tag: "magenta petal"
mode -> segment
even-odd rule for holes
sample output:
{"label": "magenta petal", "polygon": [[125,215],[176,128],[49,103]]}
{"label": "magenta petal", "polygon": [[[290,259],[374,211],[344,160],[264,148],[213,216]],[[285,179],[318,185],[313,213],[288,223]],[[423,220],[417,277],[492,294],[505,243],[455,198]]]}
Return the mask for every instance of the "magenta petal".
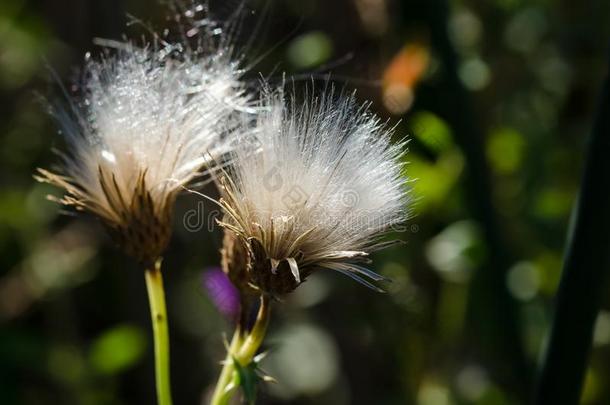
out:
{"label": "magenta petal", "polygon": [[215,306],[223,315],[230,318],[234,318],[238,314],[240,304],[238,291],[225,274],[219,267],[210,267],[205,270],[203,274],[203,284],[208,295]]}

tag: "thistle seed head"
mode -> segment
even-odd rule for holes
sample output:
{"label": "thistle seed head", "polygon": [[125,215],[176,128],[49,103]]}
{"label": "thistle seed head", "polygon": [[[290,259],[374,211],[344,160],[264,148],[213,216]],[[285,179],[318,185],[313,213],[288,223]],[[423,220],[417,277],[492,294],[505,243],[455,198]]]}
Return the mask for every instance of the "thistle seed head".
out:
{"label": "thistle seed head", "polygon": [[234,141],[231,136],[240,121],[237,117],[249,108],[250,100],[241,81],[240,57],[234,57],[233,48],[218,31],[217,27],[210,25],[208,30],[202,25],[197,32],[201,37],[194,48],[183,44],[155,43],[140,47],[130,43],[113,43],[113,53],[107,51],[97,62],[88,58],[83,74],[80,97],[70,103],[68,108],[52,108],[52,113],[58,120],[68,144],[68,153],[62,155],[62,167],[54,172],[40,169],[36,178],[64,189],[66,195],[58,200],[61,204],[96,215],[108,226],[116,242],[129,254],[142,261],[155,261],[165,248],[170,238],[172,209],[176,196],[184,185],[205,174],[213,162],[221,160],[230,150]]}
{"label": "thistle seed head", "polygon": [[[409,196],[406,177],[403,172],[405,143],[391,143],[392,131],[368,110],[368,106],[359,106],[353,96],[336,96],[332,90],[324,94],[312,94],[301,104],[293,95],[288,102],[282,92],[266,94],[265,107],[258,116],[252,131],[257,140],[257,150],[253,152],[251,146],[237,147],[232,153],[233,164],[218,181],[222,196],[220,203],[226,213],[221,225],[240,240],[247,253],[246,279],[251,287],[273,295],[279,295],[292,291],[314,271],[323,268],[339,271],[371,287],[376,288],[369,280],[378,281],[384,278],[365,268],[371,252],[387,245],[379,240],[392,226],[404,222],[408,215]],[[244,276],[241,272],[238,279],[243,280]]]}

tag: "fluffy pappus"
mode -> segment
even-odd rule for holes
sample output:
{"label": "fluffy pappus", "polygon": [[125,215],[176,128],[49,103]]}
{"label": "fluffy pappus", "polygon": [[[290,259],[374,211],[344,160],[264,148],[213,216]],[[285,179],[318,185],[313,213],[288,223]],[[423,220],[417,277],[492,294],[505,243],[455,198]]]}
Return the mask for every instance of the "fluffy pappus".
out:
{"label": "fluffy pappus", "polygon": [[173,206],[176,196],[183,186],[205,173],[210,164],[229,152],[235,139],[231,139],[240,114],[251,113],[249,97],[241,80],[243,73],[239,59],[218,28],[201,24],[197,30],[198,40],[193,47],[180,43],[170,44],[157,38],[154,43],[139,47],[129,42],[122,43],[107,41],[115,49],[105,53],[98,61],[88,58],[83,74],[81,95],[66,108],[53,108],[52,112],[58,120],[69,147],[68,153],[62,154],[62,168],[53,172],[39,168],[37,179],[63,188],[67,194],[59,200],[62,204],[96,215],[110,228],[118,244],[129,254],[144,262],[155,261],[167,246],[171,234],[170,225]]}
{"label": "fluffy pappus", "polygon": [[353,95],[336,95],[331,89],[321,93],[313,93],[300,102],[293,96],[286,97],[283,92],[267,94],[265,106],[251,129],[257,144],[238,147],[232,153],[234,163],[218,181],[222,197],[220,202],[226,214],[221,225],[240,240],[249,257],[246,275],[243,270],[234,278],[245,280],[250,287],[276,296],[291,291],[316,269],[326,268],[341,272],[372,288],[379,289],[368,280],[379,281],[383,278],[365,267],[370,253],[387,245],[381,239],[391,228],[407,219],[410,199],[404,167],[405,142],[391,143],[393,130],[371,113],[367,105],[359,106]]}

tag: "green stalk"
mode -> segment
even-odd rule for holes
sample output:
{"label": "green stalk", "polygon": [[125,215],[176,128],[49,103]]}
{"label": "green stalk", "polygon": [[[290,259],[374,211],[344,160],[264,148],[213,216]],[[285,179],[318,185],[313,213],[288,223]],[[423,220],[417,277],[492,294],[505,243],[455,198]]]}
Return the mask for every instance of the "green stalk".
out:
{"label": "green stalk", "polygon": [[538,377],[535,404],[541,405],[552,404],[578,404],[590,354],[595,321],[598,315],[603,297],[607,292],[610,269],[610,162],[608,156],[610,152],[610,72],[606,72],[606,79],[602,89],[599,108],[596,120],[589,138],[587,156],[578,199],[574,208],[567,243],[562,275],[556,299],[554,318]]}
{"label": "green stalk", "polygon": [[241,346],[239,351],[235,355],[236,360],[242,365],[245,366],[251,362],[260,346],[266,334],[267,327],[269,322],[270,302],[268,295],[262,295],[260,301],[260,306],[255,323],[252,329]]}
{"label": "green stalk", "polygon": [[210,405],[226,405],[234,394],[238,384],[238,375],[236,371],[234,362],[237,361],[241,365],[245,367],[252,361],[265,336],[270,316],[270,301],[268,296],[262,295],[260,301],[260,306],[254,326],[246,336],[242,335],[240,326],[237,327],[228,350],[227,356],[224,362],[223,368],[213,394]]}
{"label": "green stalk", "polygon": [[235,380],[235,368],[233,362],[233,354],[237,351],[241,344],[241,333],[239,325],[234,333],[230,346],[228,346],[227,355],[223,363],[223,367],[210,403],[213,405],[223,405],[227,404],[232,395],[232,391],[236,388],[229,385]]}
{"label": "green stalk", "polygon": [[156,385],[158,405],[172,405],[170,382],[169,357],[169,339],[166,306],[162,275],[160,270],[161,260],[158,260],[152,269],[146,269],[145,274],[154,338],[155,362]]}

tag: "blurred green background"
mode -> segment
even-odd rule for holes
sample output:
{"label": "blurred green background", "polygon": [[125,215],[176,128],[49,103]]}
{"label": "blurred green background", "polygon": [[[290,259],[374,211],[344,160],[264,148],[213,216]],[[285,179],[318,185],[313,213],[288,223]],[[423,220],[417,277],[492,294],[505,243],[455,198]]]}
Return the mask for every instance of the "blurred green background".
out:
{"label": "blurred green background", "polygon": [[[553,298],[559,280],[565,235],[578,188],[584,147],[604,71],[610,27],[610,3],[604,0],[577,2],[566,0],[427,0],[248,0],[240,41],[248,43],[248,60],[258,60],[248,78],[255,85],[258,72],[280,81],[283,70],[298,84],[313,74],[322,83],[328,71],[339,85],[358,90],[358,99],[373,101],[373,109],[397,127],[397,136],[410,136],[408,173],[414,182],[414,217],[396,236],[409,242],[376,255],[373,269],[393,279],[382,296],[337,274],[321,271],[275,308],[267,345],[272,351],[262,367],[280,383],[261,387],[261,404],[412,404],[425,405],[525,403],[551,316]],[[39,94],[54,100],[60,94],[54,72],[69,89],[86,52],[99,53],[92,39],[147,35],[141,26],[127,26],[129,12],[161,31],[167,24],[167,8],[146,0],[1,0],[0,17],[0,404],[154,404],[153,359],[146,294],[141,269],[114,249],[100,225],[90,218],[63,215],[45,196],[58,191],[31,179],[36,167],[48,167],[59,160],[51,151],[63,144]],[[170,316],[174,399],[177,404],[205,403],[219,371],[218,363],[224,356],[223,333],[230,334],[233,326],[216,310],[202,281],[207,268],[218,264],[219,230],[190,232],[183,225],[184,214],[201,206],[191,195],[178,201],[175,235],[164,265]],[[594,346],[581,403],[610,404],[610,307],[607,299],[596,323]],[[211,1],[212,16],[226,19],[241,2]]]}

